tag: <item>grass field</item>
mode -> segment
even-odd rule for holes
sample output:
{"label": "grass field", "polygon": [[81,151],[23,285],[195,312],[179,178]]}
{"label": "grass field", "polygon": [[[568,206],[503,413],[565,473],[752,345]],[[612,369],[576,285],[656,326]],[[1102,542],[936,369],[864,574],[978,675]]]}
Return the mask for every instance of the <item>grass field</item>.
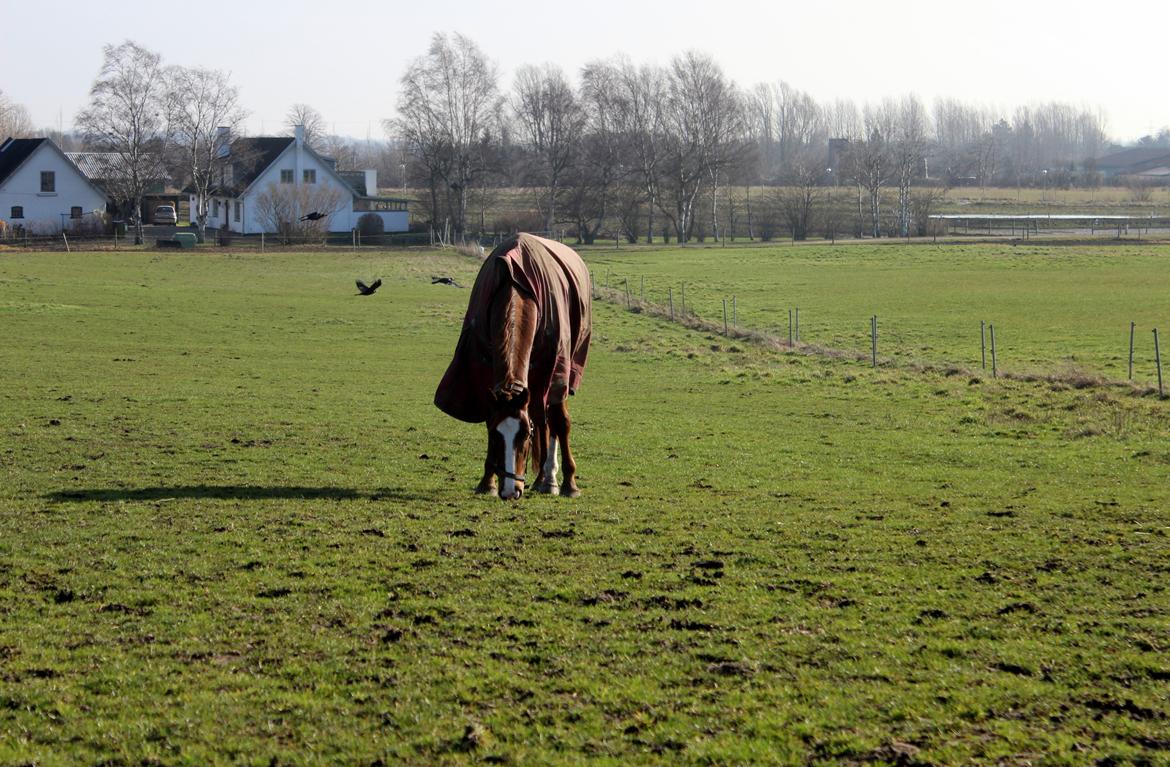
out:
{"label": "grass field", "polygon": [[[1084,245],[1038,246],[999,244],[946,245],[881,243],[877,244],[775,246],[755,248],[690,248],[667,250],[596,251],[590,258],[596,281],[623,290],[627,279],[635,298],[645,289],[647,300],[666,305],[668,288],[679,311],[684,282],[688,305],[705,318],[722,323],[722,301],[734,298],[740,325],[768,331],[787,341],[790,309],[800,308],[800,338],[807,343],[870,352],[870,316],[879,317],[879,355],[889,360],[982,367],[980,321],[996,326],[998,368],[1020,374],[1080,374],[1127,380],[1130,321],[1136,323],[1134,377],[1138,383],[1157,385],[1153,328],[1170,331],[1170,247],[1155,245]],[[987,367],[991,369],[990,332],[985,334]]]}
{"label": "grass field", "polygon": [[[573,407],[581,499],[527,497],[515,504],[471,495],[483,458],[483,428],[451,421],[429,403],[454,346],[468,291],[428,284],[431,273],[471,280],[475,263],[435,252],[242,255],[203,253],[0,254],[0,764],[876,764],[1168,764],[1170,720],[1170,454],[1168,405],[1146,395],[889,367],[766,350],[598,303],[591,363]],[[1001,253],[910,249],[905,267],[868,245],[851,250],[590,255],[592,267],[705,281],[704,308],[723,292],[739,295],[742,317],[774,328],[784,307],[798,303],[816,341],[850,341],[828,318],[912,313],[935,331],[902,331],[915,356],[951,356],[951,296],[994,294],[984,280],[1020,289],[998,305],[1007,349],[1039,322],[1019,301],[1030,285],[1033,305],[1066,317],[1069,300],[1103,304],[1070,286],[1116,279],[1121,304],[1101,326],[1153,318],[1160,259],[1143,251]],[[1056,348],[1032,339],[1013,354],[1058,363]],[[353,279],[381,275],[386,286],[371,298],[353,297]],[[965,289],[932,274],[969,270]],[[1111,329],[1079,348],[1103,350]]]}

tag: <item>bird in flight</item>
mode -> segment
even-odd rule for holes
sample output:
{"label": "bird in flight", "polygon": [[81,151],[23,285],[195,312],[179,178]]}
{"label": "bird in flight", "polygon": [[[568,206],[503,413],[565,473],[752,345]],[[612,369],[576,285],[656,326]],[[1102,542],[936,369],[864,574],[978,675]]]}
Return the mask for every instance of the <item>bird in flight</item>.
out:
{"label": "bird in flight", "polygon": [[382,281],[379,277],[372,284],[366,285],[362,280],[356,280],[356,284],[359,294],[364,296],[373,295],[381,285]]}
{"label": "bird in flight", "polygon": [[315,222],[326,217],[326,214],[315,211],[301,217],[299,221],[311,221]]}
{"label": "bird in flight", "polygon": [[452,277],[446,276],[432,276],[432,284],[442,284],[457,287],[461,287]]}

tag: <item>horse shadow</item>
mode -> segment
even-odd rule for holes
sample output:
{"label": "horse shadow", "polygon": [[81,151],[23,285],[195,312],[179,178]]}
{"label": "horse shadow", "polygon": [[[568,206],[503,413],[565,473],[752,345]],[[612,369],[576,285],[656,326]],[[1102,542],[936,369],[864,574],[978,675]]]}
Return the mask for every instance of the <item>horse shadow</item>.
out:
{"label": "horse shadow", "polygon": [[184,485],[180,486],[159,486],[135,488],[96,488],[61,490],[48,493],[43,497],[53,503],[100,502],[142,502],[183,499],[249,500],[254,501],[279,499],[296,500],[318,500],[421,501],[428,500],[427,496],[400,488],[381,488],[372,492],[362,492],[354,489],[328,486],[282,486],[216,485]]}

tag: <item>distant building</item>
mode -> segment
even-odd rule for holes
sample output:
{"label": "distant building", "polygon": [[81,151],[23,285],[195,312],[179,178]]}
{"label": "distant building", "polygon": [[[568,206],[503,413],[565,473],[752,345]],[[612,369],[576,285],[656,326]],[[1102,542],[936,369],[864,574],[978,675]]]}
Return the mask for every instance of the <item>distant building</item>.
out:
{"label": "distant building", "polygon": [[1170,149],[1153,147],[1136,147],[1122,150],[1092,160],[1093,168],[1106,179],[1127,176],[1166,180],[1170,180]]}
{"label": "distant building", "polygon": [[0,220],[9,232],[23,229],[31,234],[54,234],[84,225],[103,226],[106,201],[104,193],[92,183],[50,138],[8,139],[0,143]]}
{"label": "distant building", "polygon": [[[120,153],[83,151],[79,152],[66,152],[67,156],[90,182],[106,194],[107,202],[107,211],[110,217],[116,220],[133,221],[136,214],[131,200],[126,199],[129,195],[125,158]],[[161,158],[154,155],[146,155],[143,166],[149,169],[143,185],[143,195],[141,205],[145,223],[151,223],[151,214],[157,205],[174,205],[178,211],[180,195],[177,190],[169,185],[169,175]]]}
{"label": "distant building", "polygon": [[[305,144],[303,129],[298,125],[293,137],[243,137],[232,140],[223,158],[219,181],[209,190],[208,227],[244,234],[275,233],[286,223],[314,213],[321,214],[327,221],[327,232],[348,232],[358,227],[363,216],[372,216],[381,221],[382,232],[406,232],[409,227],[407,200],[379,196],[376,170],[337,171],[334,161],[320,156]],[[189,188],[192,217],[197,209],[198,197]]]}

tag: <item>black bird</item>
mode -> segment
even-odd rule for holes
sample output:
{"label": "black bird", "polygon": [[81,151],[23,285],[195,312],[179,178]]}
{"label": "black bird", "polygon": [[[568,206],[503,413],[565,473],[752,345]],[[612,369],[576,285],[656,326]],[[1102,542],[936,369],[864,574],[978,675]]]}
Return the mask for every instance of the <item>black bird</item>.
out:
{"label": "black bird", "polygon": [[462,287],[452,278],[448,276],[432,276],[432,284],[442,284],[457,287]]}
{"label": "black bird", "polygon": [[366,296],[374,294],[381,285],[382,283],[381,278],[375,280],[372,284],[366,285],[362,280],[356,280],[356,285],[360,295]]}
{"label": "black bird", "polygon": [[299,221],[311,221],[315,222],[326,217],[326,214],[315,211],[301,217]]}

